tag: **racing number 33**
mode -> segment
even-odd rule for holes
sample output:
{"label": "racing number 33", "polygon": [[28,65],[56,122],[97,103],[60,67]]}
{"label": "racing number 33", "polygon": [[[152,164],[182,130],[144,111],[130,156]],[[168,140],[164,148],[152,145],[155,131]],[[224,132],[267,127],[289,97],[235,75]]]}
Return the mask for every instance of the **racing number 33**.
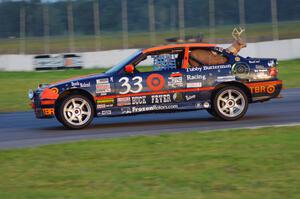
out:
{"label": "racing number 33", "polygon": [[[130,92],[134,93],[138,93],[143,89],[142,82],[142,77],[138,76],[132,78],[133,85],[132,87],[129,83],[129,78],[127,77],[123,77],[118,81],[123,84],[121,86],[121,87],[125,87],[126,89],[127,90],[121,91],[120,90],[120,94],[126,94]],[[131,88],[134,86],[136,88]]]}

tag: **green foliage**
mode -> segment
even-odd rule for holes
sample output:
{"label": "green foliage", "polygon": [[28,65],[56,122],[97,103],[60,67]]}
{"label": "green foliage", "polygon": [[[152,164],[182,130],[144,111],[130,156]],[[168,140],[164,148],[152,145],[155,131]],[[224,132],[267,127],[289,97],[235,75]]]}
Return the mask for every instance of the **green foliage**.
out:
{"label": "green foliage", "polygon": [[76,199],[95,198],[113,199],[122,198],[143,199],[141,198],[157,199],[186,198],[190,199],[209,198],[236,199],[265,198],[280,199],[284,198],[295,199],[300,197],[300,172],[299,165],[300,147],[299,143],[300,135],[300,126],[297,127],[269,128],[250,130],[234,130],[218,132],[200,133],[200,132],[153,136],[140,136],[128,138],[122,138],[93,141],[85,141],[66,144],[51,145],[35,148],[0,151],[0,198],[21,199],[49,198],[53,199],[68,198]]}
{"label": "green foliage", "polygon": [[279,78],[283,80],[284,82],[284,87],[287,88],[299,88],[300,86],[300,59],[297,60],[285,61],[283,61],[279,62]]}

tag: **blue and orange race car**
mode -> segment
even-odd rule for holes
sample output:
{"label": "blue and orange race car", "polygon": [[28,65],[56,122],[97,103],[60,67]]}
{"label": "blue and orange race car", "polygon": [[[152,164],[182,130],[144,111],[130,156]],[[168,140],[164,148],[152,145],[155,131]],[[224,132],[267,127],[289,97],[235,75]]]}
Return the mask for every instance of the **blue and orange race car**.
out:
{"label": "blue and orange race car", "polygon": [[[37,90],[28,92],[37,118],[48,118],[55,117],[65,126],[72,129],[80,129],[88,126],[92,121],[94,117],[121,116],[144,113],[186,111],[204,109],[217,118],[230,121],[240,119],[245,115],[249,103],[262,102],[278,97],[282,88],[282,82],[277,77],[277,59],[245,58],[212,44],[197,44],[177,44],[150,48],[138,51],[119,64],[102,74],[97,74],[65,80],[51,84],[43,84]],[[218,64],[214,62],[204,62],[205,57],[201,59],[201,55],[193,52],[210,52],[212,60],[217,57],[222,61]]]}

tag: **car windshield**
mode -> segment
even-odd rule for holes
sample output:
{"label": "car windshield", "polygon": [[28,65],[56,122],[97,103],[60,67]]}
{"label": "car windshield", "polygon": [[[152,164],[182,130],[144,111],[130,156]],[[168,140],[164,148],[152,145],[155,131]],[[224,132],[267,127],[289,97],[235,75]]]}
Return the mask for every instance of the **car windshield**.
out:
{"label": "car windshield", "polygon": [[130,56],[126,58],[126,59],[122,61],[118,64],[113,67],[104,73],[109,73],[111,74],[117,72],[121,69],[127,64],[133,60],[135,58],[143,52],[140,50],[137,51]]}

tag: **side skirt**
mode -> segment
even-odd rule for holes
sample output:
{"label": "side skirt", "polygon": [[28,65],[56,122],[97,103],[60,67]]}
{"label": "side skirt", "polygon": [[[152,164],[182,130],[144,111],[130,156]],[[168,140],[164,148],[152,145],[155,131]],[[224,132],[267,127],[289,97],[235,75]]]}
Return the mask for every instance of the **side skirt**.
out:
{"label": "side skirt", "polygon": [[211,106],[209,101],[199,101],[197,102],[184,103],[174,104],[174,103],[159,105],[161,104],[149,105],[128,106],[118,107],[114,107],[102,109],[97,110],[97,116],[100,117],[119,116],[132,115],[148,113],[166,113],[183,111],[187,111],[200,110],[210,108],[210,105]]}

